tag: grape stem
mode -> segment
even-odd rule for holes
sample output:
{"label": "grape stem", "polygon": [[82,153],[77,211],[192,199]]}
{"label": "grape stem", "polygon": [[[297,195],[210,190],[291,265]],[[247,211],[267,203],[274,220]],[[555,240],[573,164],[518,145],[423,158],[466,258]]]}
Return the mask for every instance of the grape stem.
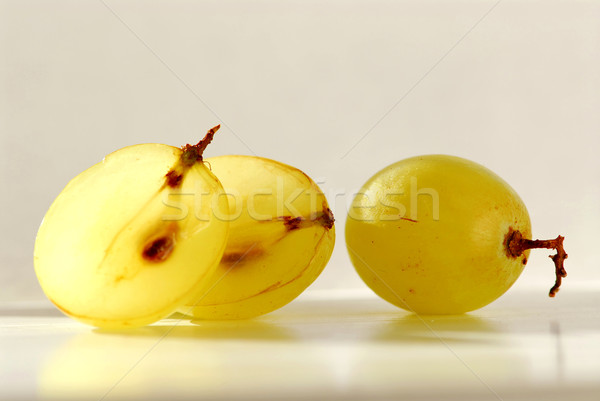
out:
{"label": "grape stem", "polygon": [[215,133],[220,129],[220,125],[218,125],[210,129],[209,129],[204,138],[195,145],[186,144],[182,149],[183,152],[181,156],[182,163],[187,166],[191,166],[198,162],[203,160],[203,153],[206,148],[212,141]]}
{"label": "grape stem", "polygon": [[219,129],[221,125],[217,125],[209,130],[203,139],[199,141],[196,145],[187,144],[181,148],[182,152],[179,160],[168,172],[165,176],[166,180],[164,186],[167,186],[171,188],[176,188],[180,186],[184,176],[184,173],[196,163],[203,161],[203,153],[206,148],[211,142],[215,134]]}
{"label": "grape stem", "polygon": [[306,219],[300,216],[298,217],[286,216],[278,217],[278,220],[284,220],[284,226],[290,231],[301,228],[310,227],[316,223],[320,224],[328,230],[332,228],[335,220],[332,211],[324,203],[323,207],[323,211],[318,213],[315,217],[310,219]]}
{"label": "grape stem", "polygon": [[521,231],[511,229],[507,235],[506,248],[508,255],[514,257],[520,257],[525,250],[539,248],[556,250],[556,254],[548,256],[553,260],[555,267],[555,272],[556,278],[554,286],[550,289],[549,294],[550,297],[554,297],[559,290],[562,282],[562,278],[566,277],[567,273],[564,267],[564,261],[568,256],[564,249],[563,245],[564,237],[559,235],[556,239],[548,240],[532,240],[523,238]]}

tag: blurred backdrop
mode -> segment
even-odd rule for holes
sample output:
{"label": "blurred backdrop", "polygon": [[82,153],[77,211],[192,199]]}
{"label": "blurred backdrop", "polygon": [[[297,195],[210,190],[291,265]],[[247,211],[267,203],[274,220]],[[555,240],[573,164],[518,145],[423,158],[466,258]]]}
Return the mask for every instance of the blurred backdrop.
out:
{"label": "blurred backdrop", "polygon": [[[198,140],[210,126],[220,123],[224,126],[206,154],[256,154],[294,165],[312,176],[327,194],[337,219],[337,245],[330,263],[310,290],[363,288],[347,257],[344,241],[345,214],[352,195],[373,173],[393,162],[416,154],[447,153],[469,158],[489,167],[516,188],[530,210],[535,238],[553,238],[560,233],[566,237],[568,281],[599,280],[600,171],[600,2],[594,1],[190,1],[130,1],[103,0],[0,1],[0,214],[0,301],[44,300],[33,270],[32,255],[36,231],[51,202],[71,178],[118,148],[137,143],[159,142],[178,146]],[[554,272],[546,250],[534,253],[518,285],[552,286]]]}

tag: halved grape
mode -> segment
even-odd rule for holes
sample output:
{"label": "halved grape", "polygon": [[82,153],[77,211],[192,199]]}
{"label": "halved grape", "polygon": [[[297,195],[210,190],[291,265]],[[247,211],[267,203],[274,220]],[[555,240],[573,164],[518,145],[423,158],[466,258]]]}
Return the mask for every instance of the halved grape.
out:
{"label": "halved grape", "polygon": [[225,247],[228,231],[228,222],[214,217],[212,207],[228,208],[221,184],[202,162],[202,152],[218,127],[214,127],[199,145],[180,148],[158,144],[135,145],[116,151],[72,180],[51,205],[38,231],[34,254],[35,270],[41,286],[48,298],[67,315],[94,326],[111,328],[140,326],[151,323],[170,314],[199,290],[217,266]]}
{"label": "halved grape", "polygon": [[272,160],[260,157],[231,155],[206,159],[214,174],[219,178],[228,194],[229,208],[222,217],[230,221],[230,233],[226,249],[218,268],[209,280],[212,284],[209,291],[202,291],[179,311],[199,319],[238,319],[254,317],[276,310],[294,299],[308,287],[321,273],[332,253],[335,240],[334,220],[324,195],[313,180],[297,168]]}

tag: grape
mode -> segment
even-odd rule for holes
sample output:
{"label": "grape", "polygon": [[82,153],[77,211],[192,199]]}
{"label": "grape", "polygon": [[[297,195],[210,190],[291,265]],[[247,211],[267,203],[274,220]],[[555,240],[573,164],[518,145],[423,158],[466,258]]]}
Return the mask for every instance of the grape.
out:
{"label": "grape", "polygon": [[553,257],[556,267],[556,282],[549,295],[554,295],[566,273],[562,263],[567,256],[562,247],[563,237],[548,241],[532,241],[530,219],[524,203],[510,186],[494,173],[482,166],[461,158],[443,155],[428,155],[406,159],[386,167],[368,180],[353,200],[346,225],[346,242],[351,260],[361,278],[375,293],[394,305],[419,314],[457,314],[481,308],[501,296],[517,279],[526,265],[530,248],[555,248],[558,252]]}
{"label": "grape", "polygon": [[50,207],[38,231],[34,253],[34,265],[39,282],[47,297],[64,313],[85,323],[100,327],[111,328],[140,326],[151,323],[170,314],[203,287],[205,280],[216,268],[225,248],[229,222],[215,218],[212,208],[228,209],[221,184],[202,162],[202,153],[219,126],[209,131],[205,139],[195,146],[188,145],[182,149],[160,144],[144,144],[127,147],[110,154],[101,162],[88,169],[69,182]]}
{"label": "grape", "polygon": [[209,292],[203,291],[178,311],[199,319],[239,319],[257,316],[270,312],[293,300],[318,277],[332,254],[335,239],[334,220],[324,195],[313,181],[299,169],[268,159],[248,156],[223,156],[206,159],[228,194],[229,212],[224,218],[230,220],[230,232],[225,252],[218,268],[210,279]]}

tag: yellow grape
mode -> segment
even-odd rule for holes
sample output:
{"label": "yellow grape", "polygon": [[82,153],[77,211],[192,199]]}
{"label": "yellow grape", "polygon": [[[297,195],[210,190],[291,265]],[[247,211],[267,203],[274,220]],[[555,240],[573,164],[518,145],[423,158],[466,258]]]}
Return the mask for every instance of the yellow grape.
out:
{"label": "yellow grape", "polygon": [[354,199],[349,212],[346,227],[346,242],[350,257],[359,275],[371,289],[384,299],[397,306],[421,314],[457,314],[481,308],[501,296],[518,278],[527,262],[530,247],[556,248],[558,252],[555,256],[557,282],[550,292],[552,297],[566,274],[562,265],[566,255],[562,246],[563,237],[548,241],[532,241],[530,219],[524,203],[508,184],[487,168],[468,160],[446,155],[427,155],[402,160],[383,169],[368,180]]}
{"label": "yellow grape", "polygon": [[214,127],[198,145],[179,148],[158,144],[146,144],[127,147],[110,154],[101,162],[89,168],[69,182],[50,207],[38,231],[34,254],[35,270],[41,286],[48,298],[64,313],[87,324],[109,328],[142,326],[167,316],[202,288],[206,277],[213,272],[222,256],[227,239],[228,223],[213,216],[212,207],[228,208],[221,184],[202,162],[202,152],[218,128]]}
{"label": "yellow grape", "polygon": [[247,156],[222,156],[206,159],[212,170],[222,183],[228,196],[229,210],[221,217],[230,221],[230,232],[225,252],[218,268],[210,279],[209,291],[200,291],[195,298],[179,311],[199,319],[238,319],[254,317],[273,311],[293,300],[318,277],[329,259],[333,250],[335,235],[332,215],[324,195],[313,181],[301,171],[295,168],[266,158]]}

